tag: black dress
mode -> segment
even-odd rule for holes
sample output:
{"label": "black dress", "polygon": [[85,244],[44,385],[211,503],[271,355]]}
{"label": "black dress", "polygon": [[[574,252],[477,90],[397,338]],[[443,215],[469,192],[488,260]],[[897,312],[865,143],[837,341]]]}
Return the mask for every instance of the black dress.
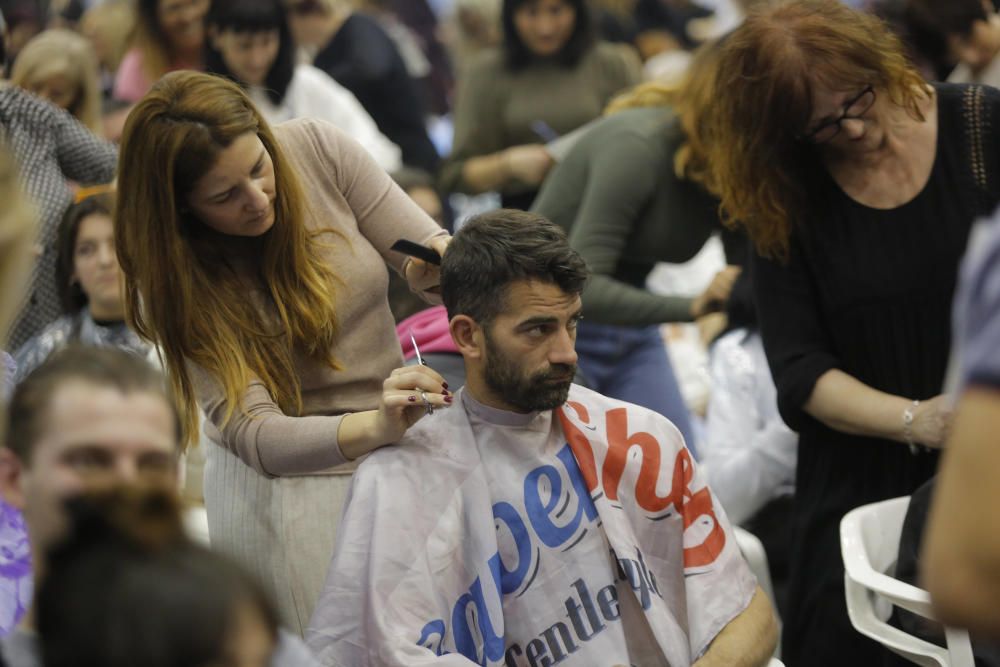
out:
{"label": "black dress", "polygon": [[891,654],[853,629],[847,617],[838,522],[848,510],[863,504],[911,493],[935,473],[938,454],[921,449],[916,455],[899,442],[850,435],[828,428],[801,410],[820,375],[837,368],[878,390],[913,399],[929,399],[941,392],[949,353],[951,306],[959,262],[974,218],[992,210],[1000,197],[996,183],[998,153],[996,137],[1000,126],[1000,91],[980,86],[937,85],[939,124],[936,154],[929,182],[913,200],[893,210],[876,210],[857,203],[844,193],[824,169],[810,178],[811,217],[794,227],[788,264],[755,256],[751,261],[764,344],[778,391],[779,408],[785,421],[800,434],[788,617],[784,619],[782,659],[791,667],[828,665],[865,667],[896,663]]}

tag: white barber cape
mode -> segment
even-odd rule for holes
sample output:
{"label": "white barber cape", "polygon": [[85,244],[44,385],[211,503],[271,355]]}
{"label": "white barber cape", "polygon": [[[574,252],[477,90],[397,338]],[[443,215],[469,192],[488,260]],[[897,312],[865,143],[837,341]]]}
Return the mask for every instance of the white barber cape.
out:
{"label": "white barber cape", "polygon": [[356,471],[327,581],[305,637],[322,664],[360,666],[478,665],[687,666],[703,653],[717,633],[748,606],[757,586],[737,547],[729,523],[694,464],[675,426],[658,414],[573,385],[567,405],[557,410],[524,415],[487,408],[462,391],[454,406],[418,421],[398,446],[376,450]]}

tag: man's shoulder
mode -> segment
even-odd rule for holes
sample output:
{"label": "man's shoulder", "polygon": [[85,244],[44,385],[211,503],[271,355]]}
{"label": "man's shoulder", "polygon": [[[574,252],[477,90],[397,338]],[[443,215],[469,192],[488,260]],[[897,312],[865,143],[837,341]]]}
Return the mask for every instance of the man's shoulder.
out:
{"label": "man's shoulder", "polygon": [[300,637],[280,628],[276,647],[270,663],[270,667],[319,667],[320,663],[316,659]]}
{"label": "man's shoulder", "polygon": [[404,483],[418,479],[413,474],[416,470],[421,472],[421,484],[426,483],[426,475],[439,476],[453,473],[459,469],[473,467],[479,462],[467,417],[459,400],[453,407],[438,410],[422,419],[409,429],[397,444],[375,450],[362,462],[355,473],[356,477],[376,477],[383,481],[387,479],[400,480]]}

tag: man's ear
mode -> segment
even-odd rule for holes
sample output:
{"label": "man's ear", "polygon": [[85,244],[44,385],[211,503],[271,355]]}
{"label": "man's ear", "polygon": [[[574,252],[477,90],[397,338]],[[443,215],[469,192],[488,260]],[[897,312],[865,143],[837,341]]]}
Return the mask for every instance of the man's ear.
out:
{"label": "man's ear", "polygon": [[462,356],[467,359],[481,359],[484,353],[483,348],[484,339],[482,330],[478,323],[467,315],[455,315],[448,324],[452,338]]}
{"label": "man's ear", "polygon": [[0,497],[9,504],[18,509],[24,509],[24,494],[23,487],[24,465],[19,456],[12,450],[7,447],[0,446]]}

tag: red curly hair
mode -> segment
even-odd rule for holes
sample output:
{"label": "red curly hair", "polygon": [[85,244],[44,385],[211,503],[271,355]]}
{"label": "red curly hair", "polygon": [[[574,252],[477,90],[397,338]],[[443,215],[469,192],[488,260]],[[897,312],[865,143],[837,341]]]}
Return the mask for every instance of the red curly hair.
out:
{"label": "red curly hair", "polygon": [[927,84],[906,58],[901,42],[878,17],[850,9],[838,0],[796,0],[763,5],[725,40],[719,62],[714,101],[705,117],[708,157],[713,174],[712,183],[722,203],[723,220],[729,225],[743,225],[761,255],[786,259],[793,224],[803,224],[809,213],[808,175],[821,167],[815,147],[795,139],[804,132],[813,113],[812,102],[815,87],[838,91],[857,91],[869,85],[916,120],[923,121],[921,102],[929,98]]}

